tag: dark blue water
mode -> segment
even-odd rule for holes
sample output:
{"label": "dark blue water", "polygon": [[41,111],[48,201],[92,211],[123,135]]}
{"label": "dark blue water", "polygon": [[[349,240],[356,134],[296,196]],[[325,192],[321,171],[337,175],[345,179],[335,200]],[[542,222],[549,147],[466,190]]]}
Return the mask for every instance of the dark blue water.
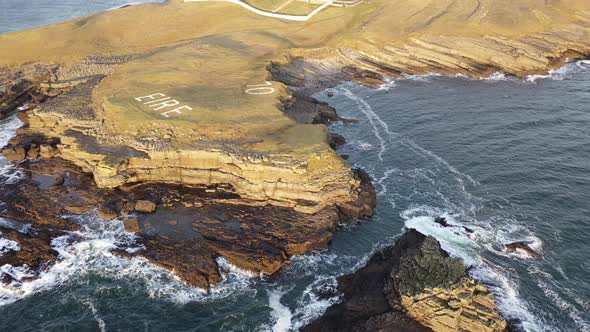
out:
{"label": "dark blue water", "polygon": [[[53,241],[64,259],[35,282],[0,287],[0,330],[47,330],[238,331],[294,329],[320,315],[330,303],[339,299],[319,300],[318,295],[323,289],[334,287],[336,277],[360,267],[372,252],[394,240],[404,227],[413,227],[437,237],[448,251],[465,259],[475,277],[491,285],[504,316],[521,319],[525,328],[531,331],[590,331],[590,215],[588,205],[590,196],[590,72],[573,64],[547,78],[530,82],[518,80],[475,80],[463,78],[427,77],[397,80],[381,90],[372,90],[350,83],[333,89],[334,97],[322,94],[318,97],[332,104],[342,116],[362,120],[357,124],[335,125],[332,129],[344,135],[349,142],[338,151],[349,156],[350,164],[366,169],[373,177],[378,191],[378,208],[374,218],[358,226],[341,228],[328,250],[295,258],[293,263],[274,277],[262,280],[223,264],[227,278],[208,295],[182,285],[173,275],[139,259],[128,260],[110,255],[114,247],[133,248],[133,236],[124,233],[119,221],[105,222],[91,215],[74,217],[83,227],[81,241],[71,244],[66,237]],[[509,253],[501,250],[501,244],[519,240],[530,241],[543,258],[531,258],[522,253]],[[467,225],[475,231],[471,236],[443,229],[433,222],[433,217],[443,215],[452,223]],[[0,122],[0,144],[19,125],[15,118]],[[0,181],[16,181],[18,177],[0,160]],[[0,31],[10,30],[13,25],[1,20]],[[13,273],[28,272],[4,266],[0,269]],[[15,1],[0,0],[0,13],[9,4]],[[52,18],[45,15],[40,24]],[[92,6],[90,11],[105,9]]]}
{"label": "dark blue water", "polygon": [[76,17],[82,16],[97,12],[112,9],[124,5],[129,4],[149,2],[163,2],[163,0],[143,0],[139,1],[131,0],[0,0],[0,33],[22,30],[60,22]]}

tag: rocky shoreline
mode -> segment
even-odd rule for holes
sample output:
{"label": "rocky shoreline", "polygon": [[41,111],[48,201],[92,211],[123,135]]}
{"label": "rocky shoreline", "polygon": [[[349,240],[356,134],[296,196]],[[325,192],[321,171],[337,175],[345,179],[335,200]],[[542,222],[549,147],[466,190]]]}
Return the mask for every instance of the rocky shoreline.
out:
{"label": "rocky shoreline", "polygon": [[392,245],[375,254],[364,267],[352,274],[343,276],[338,279],[338,292],[342,294],[343,301],[328,308],[324,315],[301,330],[304,331],[490,331],[504,331],[508,329],[506,321],[501,318],[497,311],[493,295],[485,286],[478,284],[467,276],[463,261],[458,258],[452,258],[441,247],[437,240],[432,237],[424,235],[410,228]]}
{"label": "rocky shoreline", "polygon": [[[207,289],[221,280],[217,258],[222,257],[236,267],[257,274],[273,274],[289,261],[289,257],[324,248],[328,245],[339,223],[347,223],[371,216],[375,207],[375,192],[369,176],[361,170],[354,170],[354,177],[359,183],[357,201],[330,206],[313,213],[299,212],[290,207],[275,206],[243,198],[228,184],[183,185],[170,183],[139,182],[112,188],[98,188],[92,174],[62,157],[59,138],[31,133],[28,112],[21,107],[23,99],[4,95],[5,108],[17,113],[24,125],[1,152],[26,176],[15,184],[5,184],[0,199],[3,204],[0,216],[33,225],[25,234],[0,227],[0,231],[21,243],[23,237],[42,235],[31,250],[52,254],[23,256],[23,249],[0,256],[0,265],[28,266],[38,273],[58,259],[57,253],[49,248],[51,239],[80,226],[62,217],[67,214],[82,214],[94,211],[103,219],[121,219],[127,231],[138,233],[137,245],[144,249],[132,254],[122,251],[117,254],[125,256],[141,256],[158,265],[172,271],[189,285]],[[341,121],[334,109],[307,96],[300,96],[286,105],[285,113],[296,112],[300,122],[326,125],[334,121]],[[45,95],[46,104],[25,98],[30,109],[47,107],[57,97]],[[334,136],[331,145],[341,144],[342,138]],[[58,98],[65,96],[54,92]],[[26,93],[16,90],[19,95]]]}
{"label": "rocky shoreline", "polygon": [[[82,227],[64,215],[96,214],[103,219],[120,219],[127,231],[137,234],[137,251],[116,250],[118,256],[141,257],[176,274],[186,284],[207,289],[222,280],[218,258],[253,274],[274,275],[292,256],[327,247],[339,225],[372,216],[377,197],[369,176],[361,170],[353,170],[335,150],[345,139],[331,133],[325,125],[342,120],[333,108],[312,98],[314,93],[350,80],[376,88],[388,78],[429,73],[486,77],[496,72],[522,77],[546,73],[571,59],[590,55],[590,4],[573,0],[570,6],[521,0],[536,9],[532,15],[525,5],[490,2],[475,6],[460,4],[424,11],[424,1],[405,1],[403,11],[389,1],[376,1],[345,10],[327,9],[308,23],[290,23],[258,17],[227,4],[207,4],[207,9],[175,0],[166,3],[133,6],[42,28],[0,36],[0,119],[16,112],[24,125],[1,152],[23,175],[21,181],[4,184],[0,194],[0,216],[16,223],[0,225],[2,236],[12,243],[0,257],[0,266],[28,266],[33,272],[25,278],[32,279],[61,258],[52,246],[52,240]],[[345,301],[330,308],[325,316],[305,329],[312,331],[329,329],[422,331],[426,327],[436,330],[504,330],[507,324],[496,314],[492,294],[466,277],[462,262],[449,257],[435,240],[410,231],[394,246],[375,256],[363,270],[339,280]],[[136,21],[144,16],[157,23],[148,31]],[[23,282],[17,276],[3,273],[2,283]],[[526,244],[510,244],[508,250],[527,250]]]}

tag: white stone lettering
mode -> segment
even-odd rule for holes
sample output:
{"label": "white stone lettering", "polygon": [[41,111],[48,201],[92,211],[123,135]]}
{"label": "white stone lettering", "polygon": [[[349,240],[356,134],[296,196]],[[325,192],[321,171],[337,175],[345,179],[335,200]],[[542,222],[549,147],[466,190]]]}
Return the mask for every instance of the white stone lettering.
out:
{"label": "white stone lettering", "polygon": [[160,99],[146,102],[143,104],[147,105],[153,103],[161,102],[162,101],[171,99],[171,97],[167,97]]}
{"label": "white stone lettering", "polygon": [[167,114],[171,113],[175,113],[182,114],[181,110],[184,109],[188,110],[192,110],[192,108],[186,105],[179,107],[170,111],[169,111],[162,113],[163,116],[168,118],[170,116]]}
{"label": "white stone lettering", "polygon": [[263,84],[247,85],[248,89],[245,90],[246,93],[253,95],[266,95],[271,94],[275,92],[275,90],[272,86],[271,82],[266,81]]}
{"label": "white stone lettering", "polygon": [[169,107],[176,106],[180,104],[180,102],[176,100],[172,99],[173,100],[169,100],[165,101],[155,104],[148,106],[152,108],[153,108],[157,111],[164,108]]}
{"label": "white stone lettering", "polygon": [[154,94],[135,98],[136,101],[140,101],[140,102],[144,100],[145,99],[155,99],[160,97],[164,97],[167,95],[160,93],[156,93]]}
{"label": "white stone lettering", "polygon": [[[150,95],[134,98],[137,102],[142,102],[142,104],[147,106],[155,111],[164,110],[160,113],[164,117],[169,118],[171,113],[182,114],[182,110],[193,110],[193,108],[187,105],[181,105],[181,102],[166,95],[162,93],[155,93]],[[176,107],[174,109],[168,110],[167,109],[172,107]]]}

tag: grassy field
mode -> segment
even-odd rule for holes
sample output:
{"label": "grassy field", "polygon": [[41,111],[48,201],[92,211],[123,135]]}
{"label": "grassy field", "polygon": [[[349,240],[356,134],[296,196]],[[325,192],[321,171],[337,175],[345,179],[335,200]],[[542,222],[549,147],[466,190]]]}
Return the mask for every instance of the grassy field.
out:
{"label": "grassy field", "polygon": [[281,9],[280,12],[284,14],[299,15],[306,15],[313,11],[315,9],[319,7],[319,5],[312,4],[300,1],[293,1],[288,5]]}
{"label": "grassy field", "polygon": [[[481,0],[479,4],[463,0],[377,0],[348,9],[330,7],[307,22],[293,22],[259,16],[233,4],[216,2],[185,3],[174,1],[164,4],[145,4],[107,12],[33,30],[0,35],[0,66],[14,66],[29,62],[71,63],[88,56],[139,55],[135,60],[115,67],[114,74],[103,81],[93,93],[94,102],[104,113],[103,136],[132,141],[150,130],[173,130],[177,132],[176,142],[180,145],[194,141],[230,139],[248,143],[248,149],[256,151],[273,151],[305,157],[310,151],[329,151],[325,127],[299,124],[286,117],[281,110],[281,101],[288,93],[280,83],[272,82],[273,93],[259,95],[246,93],[249,85],[264,84],[269,77],[267,67],[271,60],[317,48],[353,50],[369,53],[387,45],[396,45],[420,36],[456,35],[461,36],[496,34],[506,36],[537,31],[575,20],[575,9],[590,9],[590,4],[585,0],[563,0],[563,4],[541,4],[536,0]],[[192,110],[166,118],[133,98],[160,92],[189,105]],[[316,6],[294,1],[281,12],[303,14]],[[282,3],[277,0],[249,0],[251,4],[263,9],[273,9]]]}
{"label": "grassy field", "polygon": [[287,1],[288,0],[244,0],[244,2],[251,5],[256,8],[266,11],[272,12],[275,8],[277,8]]}

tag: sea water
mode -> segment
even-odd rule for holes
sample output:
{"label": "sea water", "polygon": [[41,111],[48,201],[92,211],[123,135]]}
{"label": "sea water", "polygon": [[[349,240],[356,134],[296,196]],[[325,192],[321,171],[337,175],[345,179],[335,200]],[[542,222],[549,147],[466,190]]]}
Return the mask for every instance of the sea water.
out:
{"label": "sea water", "polygon": [[[80,230],[55,239],[51,245],[60,253],[61,260],[34,281],[17,282],[0,287],[0,330],[79,330],[280,331],[295,330],[322,314],[327,307],[340,299],[319,296],[336,287],[336,277],[359,269],[375,251],[393,242],[405,228],[413,228],[437,238],[452,255],[464,258],[472,276],[491,286],[503,316],[519,320],[522,328],[529,331],[590,331],[590,208],[590,70],[573,63],[549,75],[515,79],[499,73],[485,80],[431,75],[391,80],[379,89],[371,89],[348,82],[316,96],[334,106],[341,116],[361,120],[355,124],[334,124],[331,129],[345,136],[348,143],[339,149],[351,165],[365,169],[372,175],[379,196],[375,217],[356,226],[342,226],[328,249],[297,257],[274,277],[262,278],[238,270],[222,259],[218,260],[226,278],[209,293],[184,285],[176,276],[141,259],[125,259],[112,254],[113,249],[136,250],[135,236],[124,232],[120,222],[99,220],[93,213],[80,216],[65,216],[82,225]],[[12,10],[11,20],[0,19],[0,31],[19,30],[121,5],[126,1],[87,1],[47,2],[42,12],[35,2],[0,0],[0,16]],[[535,259],[522,252],[506,252],[501,245],[516,241],[526,241],[543,256]],[[0,122],[0,145],[4,145],[21,123],[14,116]],[[0,184],[19,180],[22,175],[0,157]],[[466,233],[433,223],[437,216],[445,216],[450,224],[469,227],[474,233]],[[0,270],[23,278],[32,272],[4,265]],[[26,231],[28,225],[0,219],[0,225]]]}

